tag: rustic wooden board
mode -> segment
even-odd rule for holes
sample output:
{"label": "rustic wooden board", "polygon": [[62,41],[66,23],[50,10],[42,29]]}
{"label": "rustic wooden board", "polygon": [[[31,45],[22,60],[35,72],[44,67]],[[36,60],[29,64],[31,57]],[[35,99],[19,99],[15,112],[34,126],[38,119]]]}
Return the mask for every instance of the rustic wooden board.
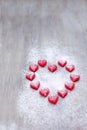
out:
{"label": "rustic wooden board", "polygon": [[[87,56],[86,58],[87,50],[87,0],[60,0],[62,1],[56,0],[42,0],[44,1],[38,0],[0,0],[0,130],[20,130],[18,129],[25,130],[64,130],[87,130],[87,83],[86,79],[87,75]],[[19,110],[18,112],[18,96],[19,92],[23,90],[22,85],[22,72],[26,65],[26,57],[28,54],[29,48],[37,47],[41,48],[52,45],[52,44],[58,47],[61,52],[70,52],[67,54],[74,55],[74,56],[78,63],[77,67],[79,68],[81,76],[81,81],[79,85],[79,89],[73,94],[77,94],[69,105],[69,107],[60,104],[59,110],[55,109],[55,114],[53,115],[53,119],[50,115],[51,110],[47,116],[45,120],[43,108],[38,107],[39,110],[34,113],[37,115],[30,114],[29,120],[26,115],[21,116],[23,111]],[[57,115],[54,119],[54,115],[58,114],[56,111],[60,111],[62,105],[65,110],[61,116]],[[39,112],[40,109],[43,110]],[[21,111],[21,114],[18,113]],[[64,117],[63,115],[67,115]]]}

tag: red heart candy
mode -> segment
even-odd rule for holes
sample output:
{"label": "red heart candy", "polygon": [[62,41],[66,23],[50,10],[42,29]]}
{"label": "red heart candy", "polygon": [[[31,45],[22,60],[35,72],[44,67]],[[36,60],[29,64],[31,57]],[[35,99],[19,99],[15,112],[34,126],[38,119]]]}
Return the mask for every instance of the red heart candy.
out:
{"label": "red heart candy", "polygon": [[53,72],[57,70],[57,66],[55,65],[49,65],[48,68],[49,71]]}
{"label": "red heart candy", "polygon": [[38,63],[41,67],[45,67],[47,63],[47,61],[45,60],[39,60]]}
{"label": "red heart candy", "polygon": [[75,68],[75,66],[73,65],[67,65],[66,68],[67,71],[72,72]]}
{"label": "red heart candy", "polygon": [[52,104],[56,104],[57,103],[59,98],[58,99],[58,95],[50,96],[52,95],[48,96],[48,101]]}
{"label": "red heart candy", "polygon": [[30,87],[33,89],[38,90],[40,86],[40,82],[32,82],[34,83],[30,83]]}
{"label": "red heart candy", "polygon": [[35,78],[35,74],[27,74],[26,76],[26,80],[27,79],[31,81]]}
{"label": "red heart candy", "polygon": [[66,90],[60,90],[62,91],[58,91],[58,95],[63,98],[68,94],[68,91]]}
{"label": "red heart candy", "polygon": [[80,79],[80,75],[72,74],[70,75],[70,79],[74,82],[78,81]]}
{"label": "red heart candy", "polygon": [[64,67],[67,63],[67,61],[60,60],[59,62],[58,60],[58,64],[62,67]]}
{"label": "red heart candy", "polygon": [[48,88],[43,88],[45,89],[41,89],[39,92],[41,96],[47,97],[49,93],[50,92]]}
{"label": "red heart candy", "polygon": [[72,82],[68,82],[66,83],[65,84],[65,88],[71,91],[75,88],[75,84]]}
{"label": "red heart candy", "polygon": [[38,65],[34,64],[36,65],[31,65],[29,68],[29,70],[33,71],[31,72],[35,72],[39,69]]}

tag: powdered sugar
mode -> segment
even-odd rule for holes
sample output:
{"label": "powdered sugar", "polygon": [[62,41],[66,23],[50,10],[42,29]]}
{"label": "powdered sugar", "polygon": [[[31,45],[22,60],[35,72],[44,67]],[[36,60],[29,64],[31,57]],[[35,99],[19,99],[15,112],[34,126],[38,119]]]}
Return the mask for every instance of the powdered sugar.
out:
{"label": "powdered sugar", "polygon": [[[72,99],[72,102],[74,98],[71,98],[75,95],[71,94],[67,96],[64,100],[59,100],[58,104],[53,107],[47,100],[47,98],[44,99],[39,93],[38,91],[36,92],[35,90],[31,89],[29,85],[30,83],[30,81],[29,81],[24,78],[23,85],[23,91],[19,93],[18,105],[18,109],[20,116],[24,116],[27,117],[26,123],[30,121],[31,120],[30,124],[34,123],[34,126],[30,127],[33,128],[39,129],[43,126],[41,125],[45,123],[49,124],[49,120],[51,120],[51,122],[50,126],[48,127],[49,126],[45,124],[45,127],[49,129],[52,128],[53,128],[51,124],[54,124],[55,122],[56,127],[60,127],[58,126],[57,125],[57,121],[60,122],[60,118],[63,113],[66,115],[66,108],[64,112],[64,104],[69,106],[68,107],[67,109],[71,108],[70,107],[70,103],[69,103]],[[57,61],[60,60],[67,60],[68,63],[76,65],[77,64],[74,57],[72,55],[72,57],[65,54],[65,56],[62,52],[62,55],[57,47],[53,48],[52,48],[48,46],[44,49],[45,48],[35,48],[32,46],[34,48],[29,49],[29,52],[27,58],[26,67],[24,72],[26,72],[22,75],[23,77],[26,73],[31,71],[29,69],[28,71],[29,65],[33,64],[37,64],[38,60],[41,59],[45,59],[48,61],[48,65],[51,64],[55,64],[58,66],[58,70],[57,71],[52,73],[47,68],[47,66],[43,68],[41,67],[39,67],[39,69],[36,73],[36,79],[33,80],[38,81],[42,82],[41,83],[41,88],[47,88],[47,86],[50,90],[52,95],[53,95],[58,91],[56,90],[60,90],[64,89],[64,83],[70,81],[69,72],[66,71],[65,68],[63,68],[57,65]],[[63,111],[59,112],[60,107]],[[61,117],[62,121],[64,117],[65,118],[64,114],[62,119]],[[37,126],[38,121],[40,126]],[[57,115],[58,113],[58,117]]]}

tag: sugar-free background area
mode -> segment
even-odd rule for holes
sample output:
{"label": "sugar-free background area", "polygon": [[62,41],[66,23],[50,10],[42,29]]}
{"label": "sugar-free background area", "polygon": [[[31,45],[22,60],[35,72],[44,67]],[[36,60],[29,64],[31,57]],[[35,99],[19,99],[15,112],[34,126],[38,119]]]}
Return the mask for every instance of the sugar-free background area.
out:
{"label": "sugar-free background area", "polygon": [[[86,80],[87,74],[87,58],[86,53],[87,55],[87,1],[85,0],[43,0],[0,0],[0,130],[71,130],[87,130],[87,78]],[[45,101],[41,101],[43,100],[37,96],[39,95],[28,95],[28,90],[23,88],[27,86],[26,85],[23,73],[26,71],[29,61],[32,61],[32,56],[30,56],[30,51],[33,50],[32,53],[33,57],[35,57],[35,52],[38,51],[37,56],[43,57],[46,52],[49,60],[57,56],[64,57],[64,56],[75,63],[77,67],[76,71],[80,73],[81,77],[80,81],[77,85],[76,89],[70,94],[62,102],[62,100],[55,106],[50,105]],[[33,92],[29,92],[29,94]]]}

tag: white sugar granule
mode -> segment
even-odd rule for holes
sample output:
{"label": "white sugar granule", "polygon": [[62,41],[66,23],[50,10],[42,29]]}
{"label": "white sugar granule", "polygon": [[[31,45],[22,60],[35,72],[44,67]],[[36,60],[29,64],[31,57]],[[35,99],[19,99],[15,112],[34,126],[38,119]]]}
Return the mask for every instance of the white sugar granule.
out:
{"label": "white sugar granule", "polygon": [[[34,64],[36,64],[39,59],[46,59],[48,63],[48,65],[51,64],[56,64],[57,66],[57,61],[60,60],[67,60],[69,64],[74,64],[76,67],[78,64],[76,61],[74,56],[72,55],[67,51],[66,50],[62,52],[56,47],[51,48],[53,47],[46,46],[46,48],[44,47],[35,47],[33,46],[29,48],[26,64],[26,67],[22,74],[23,82],[22,91],[20,91],[18,99],[18,105],[17,110],[18,108],[18,113],[20,116],[20,117],[24,118],[25,125],[28,124],[29,124],[29,126],[30,130],[61,130],[65,129],[70,130],[67,128],[71,128],[73,130],[73,127],[74,125],[78,127],[83,124],[85,125],[86,123],[86,121],[83,116],[85,114],[84,109],[85,109],[84,107],[82,112],[81,109],[80,111],[81,105],[79,105],[79,98],[76,98],[82,93],[77,93],[79,92],[78,88],[80,87],[79,85],[79,81],[77,84],[76,82],[76,87],[74,91],[70,92],[69,92],[68,96],[64,99],[62,99],[60,98],[58,103],[55,105],[50,104],[46,98],[40,96],[38,91],[36,91],[30,88],[29,85],[30,82],[23,77],[25,76],[26,72],[30,72],[28,69],[29,65]],[[52,73],[48,71],[47,66],[44,68],[40,68],[38,72],[36,72],[36,81],[40,81],[41,83],[41,88],[43,88],[47,87],[50,89],[51,93],[52,94],[54,94],[58,91],[56,90],[61,90],[64,88],[64,84],[65,82],[70,80],[69,77],[69,72],[67,72],[64,68],[60,67],[58,67],[58,69],[56,72]],[[78,121],[79,116],[79,112],[82,116]],[[77,72],[79,71],[76,71],[80,68],[78,68],[74,71]],[[87,103],[85,104],[86,106],[87,104]],[[80,101],[81,103],[81,98]],[[75,114],[76,112],[76,116]]]}

